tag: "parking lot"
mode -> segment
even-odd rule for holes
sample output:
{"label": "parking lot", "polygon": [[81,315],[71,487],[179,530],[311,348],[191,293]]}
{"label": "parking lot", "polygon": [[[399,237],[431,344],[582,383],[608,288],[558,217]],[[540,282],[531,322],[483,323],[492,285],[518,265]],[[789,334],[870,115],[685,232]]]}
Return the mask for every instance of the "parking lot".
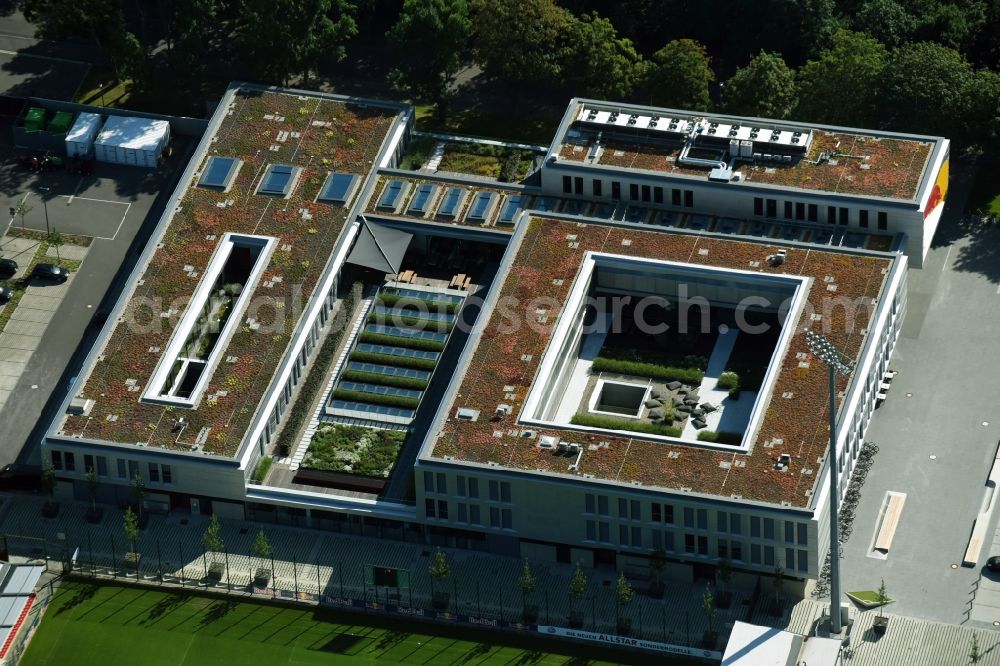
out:
{"label": "parking lot", "polygon": [[[65,235],[88,236],[93,239],[77,271],[63,285],[28,286],[0,341],[0,415],[4,436],[0,441],[0,465],[15,460],[37,460],[37,442],[73,380],[71,360],[77,365],[82,359],[73,355],[84,340],[89,345],[101,329],[89,325],[105,299],[110,307],[161,213],[179,172],[183,170],[188,141],[175,137],[175,157],[162,168],[156,170],[98,163],[90,176],[71,175],[64,168],[36,174],[17,165],[19,150],[9,145],[0,146],[0,205],[6,202],[5,212],[23,202],[28,210],[24,216],[9,215],[0,222],[0,231],[22,228],[43,233],[54,229]],[[71,253],[81,249],[65,244],[59,250]]]}

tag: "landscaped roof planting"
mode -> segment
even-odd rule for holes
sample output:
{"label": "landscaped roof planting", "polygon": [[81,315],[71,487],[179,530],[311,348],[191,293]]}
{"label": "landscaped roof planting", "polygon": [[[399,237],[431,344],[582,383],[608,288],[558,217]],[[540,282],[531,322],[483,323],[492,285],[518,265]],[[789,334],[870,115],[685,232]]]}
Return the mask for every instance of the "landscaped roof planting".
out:
{"label": "landscaped roof planting", "polygon": [[[813,141],[806,157],[789,165],[764,163],[757,164],[737,163],[736,168],[743,173],[744,182],[765,184],[844,194],[881,197],[911,201],[915,199],[933,144],[923,140],[882,137],[818,130],[813,133]],[[681,151],[681,144],[644,143],[639,139],[630,141],[619,138],[602,139],[604,149],[596,165],[708,177],[708,169],[677,164],[676,159]],[[594,137],[587,133],[583,138],[567,140],[560,148],[559,154],[562,159],[585,162]],[[821,153],[832,155],[832,159],[817,162]]]}
{"label": "landscaped roof planting", "polygon": [[[501,299],[517,298],[517,303],[564,303],[586,253],[592,251],[694,264],[813,278],[806,297],[823,321],[785,322],[797,328],[785,355],[754,445],[748,454],[681,444],[668,444],[641,439],[541,428],[537,434],[554,434],[564,441],[582,444],[584,451],[576,474],[625,483],[635,482],[674,490],[689,488],[696,492],[776,503],[786,501],[795,506],[806,506],[817,475],[817,458],[824,456],[828,444],[826,367],[814,359],[806,369],[795,354],[808,351],[802,326],[820,327],[835,345],[853,359],[860,353],[869,316],[867,305],[879,297],[891,259],[789,247],[783,265],[773,268],[763,259],[779,249],[767,244],[567,222],[535,217],[530,221],[499,295]],[[499,404],[511,404],[511,414],[519,414],[561,311],[554,305],[545,324],[512,326],[508,314],[516,309],[509,304],[492,312],[476,348],[430,455],[524,470],[539,470],[569,474],[567,460],[537,446],[537,439],[519,437],[509,421],[499,423],[489,420]],[[846,309],[838,305],[828,312],[822,304],[834,283],[837,295],[860,305],[848,330]],[[455,413],[464,406],[480,410],[482,416],[476,421],[458,420]],[[783,472],[772,469],[778,453],[792,454],[791,468]],[[768,448],[760,444],[781,439],[781,446]],[[838,389],[846,389],[848,379],[840,376]]]}
{"label": "landscaped roof planting", "polygon": [[[396,114],[392,109],[346,103],[326,98],[245,89],[238,91],[209,148],[210,152],[244,161],[228,193],[189,186],[118,321],[79,393],[96,402],[89,416],[66,416],[59,430],[61,435],[174,449],[195,449],[228,456],[235,455],[283,356],[306,303],[313,293],[346,222],[348,208],[313,202],[329,171],[369,173]],[[256,286],[251,304],[226,346],[196,409],[178,409],[139,401],[218,244],[226,232],[276,237],[274,252]],[[287,199],[254,194],[265,169],[275,163],[301,169]],[[182,415],[188,424],[179,433],[174,421]],[[247,323],[252,316],[260,326]]]}

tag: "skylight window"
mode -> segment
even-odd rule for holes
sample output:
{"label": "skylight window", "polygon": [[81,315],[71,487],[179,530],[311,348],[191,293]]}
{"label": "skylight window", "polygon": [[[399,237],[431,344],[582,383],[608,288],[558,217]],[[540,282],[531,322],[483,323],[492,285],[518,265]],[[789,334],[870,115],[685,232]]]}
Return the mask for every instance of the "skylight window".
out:
{"label": "skylight window", "polygon": [[453,219],[457,217],[468,194],[468,190],[457,187],[452,187],[446,192],[438,209],[437,214],[439,217]]}
{"label": "skylight window", "polygon": [[331,172],[328,176],[317,198],[318,202],[341,205],[346,205],[353,195],[360,180],[357,174],[335,172]]}
{"label": "skylight window", "polygon": [[198,187],[228,191],[236,175],[243,163],[242,160],[229,157],[211,156],[198,182]]}
{"label": "skylight window", "polygon": [[287,197],[291,191],[300,170],[299,168],[287,165],[281,165],[273,164],[268,166],[257,192],[264,195],[280,197]]}

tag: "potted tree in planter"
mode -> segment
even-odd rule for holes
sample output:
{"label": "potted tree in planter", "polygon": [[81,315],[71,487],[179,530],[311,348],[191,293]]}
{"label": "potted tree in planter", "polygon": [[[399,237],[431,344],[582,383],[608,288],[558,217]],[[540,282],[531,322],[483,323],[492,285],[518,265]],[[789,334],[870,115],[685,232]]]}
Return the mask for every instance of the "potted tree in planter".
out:
{"label": "potted tree in planter", "polygon": [[586,591],[587,585],[587,578],[582,569],[579,563],[577,563],[569,581],[570,612],[568,622],[572,628],[582,628],[584,620],[583,613],[576,610],[576,603],[582,599]]}
{"label": "potted tree in planter", "polygon": [[774,576],[772,580],[772,584],[774,591],[774,597],[769,614],[773,616],[780,616],[783,611],[780,600],[780,596],[784,583],[784,571],[780,560],[776,565],[774,571]]}
{"label": "potted tree in planter", "polygon": [[91,505],[86,514],[87,523],[96,524],[101,522],[103,514],[103,509],[97,506],[96,499],[99,487],[99,482],[92,466],[87,472],[87,485],[91,500]]}
{"label": "potted tree in planter", "polygon": [[708,622],[708,628],[704,636],[704,643],[706,648],[710,649],[714,649],[716,642],[716,636],[714,630],[714,620],[716,613],[715,600],[709,583],[706,583],[705,591],[702,598],[701,605],[702,612],[704,613]]}
{"label": "potted tree in planter", "polygon": [[727,589],[732,578],[732,570],[730,562],[727,558],[720,558],[718,565],[718,576],[722,586],[716,597],[717,608],[726,609],[730,608],[732,600],[732,592]]}
{"label": "potted tree in planter", "polygon": [[123,517],[123,530],[130,547],[130,551],[125,554],[125,567],[138,571],[140,559],[140,554],[137,549],[138,527],[138,519],[131,507],[127,507]]}
{"label": "potted tree in planter", "polygon": [[52,463],[48,460],[44,460],[42,464],[41,485],[41,489],[48,497],[42,508],[42,515],[46,518],[54,518],[58,516],[59,510],[59,505],[53,498],[56,484],[55,471]]}
{"label": "potted tree in planter", "polygon": [[656,549],[649,557],[648,561],[650,582],[649,595],[654,598],[659,599],[663,598],[665,587],[663,580],[663,572],[667,563],[666,553],[661,549]]}
{"label": "potted tree in planter", "polygon": [[450,596],[448,592],[444,590],[435,590],[434,582],[440,583],[447,579],[450,573],[450,567],[445,554],[440,548],[438,548],[428,568],[428,571],[431,578],[432,596],[432,606],[435,610],[442,611],[447,611],[450,601]]}
{"label": "potted tree in planter", "polygon": [[208,527],[203,534],[203,545],[206,553],[212,553],[212,562],[207,571],[207,578],[214,583],[220,582],[225,569],[224,563],[218,560],[217,554],[224,549],[224,544],[221,537],[221,528],[217,516],[213,513]]}
{"label": "potted tree in planter", "polygon": [[630,634],[631,630],[631,618],[622,615],[622,610],[632,602],[634,592],[632,586],[625,577],[623,572],[620,572],[616,588],[616,605],[617,611],[616,622],[617,634],[626,636]]}
{"label": "potted tree in planter", "polygon": [[884,606],[888,604],[891,600],[887,593],[884,579],[881,579],[880,586],[876,594],[876,601],[879,605],[879,609],[878,613],[874,619],[872,627],[877,633],[884,633],[887,629],[889,622],[889,618],[883,615],[882,610]]}
{"label": "potted tree in planter", "polygon": [[267,560],[271,557],[272,549],[262,528],[257,535],[253,547],[253,554],[262,561],[255,570],[254,584],[255,587],[263,588],[267,586],[272,573],[270,568],[266,566]]}
{"label": "potted tree in planter", "polygon": [[144,506],[144,502],[147,494],[146,485],[142,476],[138,471],[133,477],[133,497],[136,508],[139,529],[145,529],[148,523],[148,513],[143,510]]}
{"label": "potted tree in planter", "polygon": [[518,581],[519,586],[522,592],[522,609],[523,607],[522,619],[525,624],[533,624],[537,622],[538,616],[538,605],[528,605],[529,598],[535,588],[536,581],[529,562],[525,557],[521,574]]}

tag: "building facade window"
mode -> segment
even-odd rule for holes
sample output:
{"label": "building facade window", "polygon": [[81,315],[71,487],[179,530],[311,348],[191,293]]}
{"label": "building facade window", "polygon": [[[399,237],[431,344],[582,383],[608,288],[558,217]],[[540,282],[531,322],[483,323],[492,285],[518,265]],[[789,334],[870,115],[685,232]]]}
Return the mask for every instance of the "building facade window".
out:
{"label": "building facade window", "polygon": [[564,175],[562,178],[563,193],[568,193],[566,194],[572,193],[572,180],[570,176]]}
{"label": "building facade window", "polygon": [[864,228],[868,228],[869,224],[869,211],[866,209],[860,209],[859,212],[859,218],[858,222],[860,227]]}
{"label": "building facade window", "polygon": [[616,201],[621,199],[621,183],[616,181],[612,181],[611,198]]}
{"label": "building facade window", "polygon": [[629,188],[629,192],[630,200],[634,201],[638,201],[640,197],[639,194],[639,184],[632,183]]}
{"label": "building facade window", "polygon": [[585,527],[586,533],[585,540],[590,541],[597,541],[596,530],[596,522],[592,520],[587,520],[585,523]]}
{"label": "building facade window", "polygon": [[877,212],[877,229],[883,231],[887,230],[887,212]]}
{"label": "building facade window", "polygon": [[435,500],[426,497],[425,502],[425,513],[428,518],[432,518],[436,517],[435,504]]}
{"label": "building facade window", "polygon": [[827,223],[832,225],[836,223],[836,206],[828,206],[827,217]]}
{"label": "building facade window", "polygon": [[154,463],[148,463],[147,467],[148,471],[148,480],[152,483],[159,483],[160,479],[159,470],[158,464]]}
{"label": "building facade window", "polygon": [[592,188],[594,197],[602,197],[602,188],[603,182],[599,179],[594,179],[592,182]]}
{"label": "building facade window", "polygon": [[448,503],[447,500],[438,500],[438,518],[444,520],[448,519],[449,515]]}
{"label": "building facade window", "polygon": [[792,219],[793,215],[793,202],[789,201],[784,201],[784,219]]}
{"label": "building facade window", "polygon": [[655,204],[664,204],[664,188],[659,186],[654,186],[653,191],[653,198]]}
{"label": "building facade window", "polygon": [[124,479],[128,478],[126,464],[127,464],[126,460],[122,459],[116,459],[117,473],[117,477],[120,479]]}
{"label": "building facade window", "polygon": [[63,470],[63,465],[62,456],[61,452],[55,450],[51,450],[50,455],[51,463],[54,470],[59,471]]}
{"label": "building facade window", "polygon": [[651,200],[651,189],[649,185],[641,185],[641,198],[643,202],[649,203]]}
{"label": "building facade window", "polygon": [[456,492],[457,496],[462,497],[466,497],[466,478],[460,475],[456,477]]}
{"label": "building facade window", "polygon": [[97,475],[100,477],[108,477],[108,469],[107,458],[103,456],[96,456],[97,470]]}
{"label": "building facade window", "polygon": [[671,198],[673,206],[681,206],[681,190],[674,188],[671,191]]}
{"label": "building facade window", "polygon": [[796,202],[795,207],[795,219],[799,221],[805,221],[805,204],[801,202]]}
{"label": "building facade window", "polygon": [[839,225],[845,226],[849,224],[849,209],[845,207],[841,207],[839,210]]}
{"label": "building facade window", "polygon": [[584,512],[588,514],[594,514],[596,507],[595,498],[593,494],[585,494],[585,507]]}
{"label": "building facade window", "polygon": [[477,505],[469,505],[469,520],[471,524],[477,525],[481,525],[480,507]]}
{"label": "building facade window", "polygon": [[807,217],[808,221],[812,222],[816,222],[818,219],[818,208],[817,204],[808,204],[807,209]]}
{"label": "building facade window", "polygon": [[694,206],[694,202],[693,191],[689,190],[684,190],[684,207],[690,208]]}
{"label": "building facade window", "polygon": [[607,496],[598,496],[598,512],[600,515],[607,516],[609,515],[609,504]]}
{"label": "building facade window", "polygon": [[774,199],[766,199],[766,217],[773,218],[777,216],[777,201]]}
{"label": "building facade window", "polygon": [[470,477],[468,480],[468,494],[469,498],[477,499],[479,498],[478,485],[478,479]]}
{"label": "building facade window", "polygon": [[753,214],[756,216],[763,216],[764,212],[764,201],[762,197],[754,197],[753,202]]}
{"label": "building facade window", "polygon": [[584,195],[584,181],[582,177],[574,177],[574,193],[577,195]]}

